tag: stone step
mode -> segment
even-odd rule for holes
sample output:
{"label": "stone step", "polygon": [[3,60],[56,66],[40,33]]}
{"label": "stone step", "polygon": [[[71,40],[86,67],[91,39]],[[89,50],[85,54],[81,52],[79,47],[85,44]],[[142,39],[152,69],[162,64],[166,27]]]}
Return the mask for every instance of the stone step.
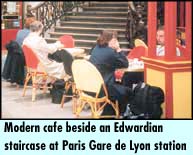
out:
{"label": "stone step", "polygon": [[98,21],[106,23],[105,22],[115,23],[120,22],[124,22],[126,23],[127,18],[125,17],[111,17],[113,16],[109,17],[108,16],[104,17],[97,17],[93,16],[95,17],[85,16],[68,16],[67,19],[67,21],[93,21],[98,22]]}
{"label": "stone step", "polygon": [[89,7],[84,7],[83,10],[86,11],[104,11],[105,10],[107,12],[113,12],[122,11],[120,12],[124,11],[122,12],[128,12],[128,7],[116,7],[118,6],[112,7],[106,7],[100,6],[98,7],[93,6]]}
{"label": "stone step", "polygon": [[127,17],[127,13],[129,12],[124,11],[126,12],[119,12],[121,11],[117,12],[111,12],[99,11],[95,12],[97,11],[86,11],[84,12],[80,12],[76,15],[79,16],[88,16],[103,17],[108,17],[106,16],[110,17],[108,16],[113,17]]}
{"label": "stone step", "polygon": [[[90,46],[86,45],[86,46],[81,44],[81,46],[77,46],[76,44],[76,40],[75,42],[75,46],[76,48],[80,48],[85,50],[85,53],[90,54],[90,50],[93,48],[89,45]],[[48,44],[49,43],[53,43],[57,41],[57,38],[45,38]]]}
{"label": "stone step", "polygon": [[87,53],[89,53],[91,48],[96,45],[96,41],[101,31],[106,30],[116,30],[118,33],[118,38],[121,48],[127,48],[129,47],[129,43],[125,37],[126,25],[128,9],[128,3],[127,1],[123,2],[114,2],[102,1],[104,2],[94,1],[96,2],[91,2],[91,5],[86,7],[84,5],[82,12],[78,12],[77,14],[73,13],[69,13],[68,17],[63,19],[59,21],[60,26],[55,26],[54,31],[55,32],[49,32],[50,38],[46,38],[47,42],[51,43],[56,41],[59,37],[65,34],[71,35],[74,37],[75,41],[75,45],[76,47],[85,49]]}
{"label": "stone step", "polygon": [[[78,47],[86,47],[84,46],[89,47],[91,48],[96,45],[96,40],[75,40],[75,46]],[[59,39],[57,38],[46,38],[46,41],[49,43],[53,43],[57,41]],[[120,43],[120,47],[128,48],[129,43],[127,42],[118,42]]]}
{"label": "stone step", "polygon": [[[96,40],[76,40],[75,43],[76,46],[87,46],[92,48],[92,47],[96,45]],[[129,43],[127,42],[119,42],[121,47],[127,47]]]}
{"label": "stone step", "polygon": [[101,29],[105,28],[109,28],[110,29],[115,28],[119,29],[117,28],[126,28],[126,24],[125,22],[119,23],[121,22],[115,23],[108,23],[100,22],[96,22],[92,21],[94,22],[80,21],[60,21],[60,25],[63,26],[67,26],[80,27],[84,27],[99,28],[103,28]]}
{"label": "stone step", "polygon": [[117,31],[119,35],[125,35],[125,29],[106,29],[96,28],[82,27],[76,28],[78,27],[69,27],[65,26],[61,27],[62,26],[56,26],[55,28],[55,32],[61,32],[65,33],[63,32],[67,33],[65,32],[79,33],[83,33],[88,34],[92,33],[99,34],[102,32],[100,31],[107,30],[113,30]]}
{"label": "stone step", "polygon": [[113,2],[108,1],[104,2],[105,1],[101,2],[103,1],[99,2],[92,2],[91,5],[97,7],[102,7],[100,6],[107,7],[116,7],[114,6],[121,7],[128,7],[128,2],[127,1],[125,2],[121,2],[111,1]]}
{"label": "stone step", "polygon": [[[61,33],[55,32],[51,32],[49,33],[51,38],[60,38],[58,37],[65,35],[65,34],[68,35],[74,36],[72,37],[76,40],[82,39],[85,40],[97,40],[97,39],[99,35],[97,34],[92,34],[78,33]],[[127,42],[127,38],[126,40],[125,35],[119,35],[118,38],[119,41],[122,42]]]}

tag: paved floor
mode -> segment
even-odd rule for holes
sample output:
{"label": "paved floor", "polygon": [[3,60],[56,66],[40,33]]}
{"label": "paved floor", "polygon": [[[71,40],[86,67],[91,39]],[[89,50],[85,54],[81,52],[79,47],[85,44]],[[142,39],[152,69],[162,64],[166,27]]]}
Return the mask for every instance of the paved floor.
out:
{"label": "paved floor", "polygon": [[[60,108],[60,104],[57,104],[51,103],[51,97],[49,93],[49,92],[46,94],[42,94],[42,91],[40,90],[37,91],[36,99],[35,103],[31,101],[31,88],[27,89],[25,97],[22,97],[22,92],[23,88],[18,88],[17,89],[15,85],[11,85],[10,83],[3,80],[2,80],[1,84],[2,90],[1,98],[2,96],[1,109],[2,112],[1,117],[4,118],[15,118],[13,119],[22,118],[30,119],[37,118],[44,118],[48,119],[49,118],[59,118],[57,119],[64,118],[78,118],[72,112],[72,101],[70,101],[64,104],[64,108]],[[84,116],[88,116],[90,115],[90,111],[84,111],[80,114]]]}

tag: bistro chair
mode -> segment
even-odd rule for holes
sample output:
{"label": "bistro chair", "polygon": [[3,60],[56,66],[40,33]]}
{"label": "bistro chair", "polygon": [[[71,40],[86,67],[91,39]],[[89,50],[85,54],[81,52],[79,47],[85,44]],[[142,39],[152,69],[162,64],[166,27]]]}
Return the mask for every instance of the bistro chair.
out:
{"label": "bistro chair", "polygon": [[[75,107],[74,105],[76,101],[77,93],[76,95],[75,82],[74,84],[73,79],[71,75],[70,76],[66,76],[64,80],[65,80],[65,94],[64,92],[60,105],[61,108],[65,107],[64,106],[64,102],[66,98],[72,98],[73,100],[73,113],[75,113]],[[73,48],[75,47],[75,43],[74,38],[70,35],[66,35],[66,34],[62,36],[59,39],[62,44],[64,44],[65,48]],[[67,91],[68,93],[69,89],[72,89],[72,95],[70,95],[66,94]],[[69,53],[71,53],[73,55],[70,51]]]}
{"label": "bistro chair", "polygon": [[144,41],[143,41],[140,39],[135,39],[134,43],[135,45],[135,47],[141,46],[145,47],[146,50],[148,48]]}
{"label": "bistro chair", "polygon": [[[32,101],[35,101],[36,96],[36,92],[37,88],[39,88],[43,89],[44,94],[48,88],[52,88],[51,87],[47,87],[47,83],[48,75],[45,71],[46,70],[40,71],[37,70],[38,66],[42,66],[40,67],[43,68],[43,64],[41,64],[41,63],[35,54],[32,50],[32,49],[25,45],[23,45],[22,48],[24,53],[26,64],[27,70],[27,74],[25,80],[23,91],[23,95],[21,96],[25,96],[26,89],[27,87],[31,87],[32,89]],[[31,78],[32,80],[32,86],[27,86],[28,83]]]}
{"label": "bistro chair", "polygon": [[140,60],[141,60],[141,56],[145,56],[147,52],[147,48],[146,48],[143,46],[136,46],[138,47],[134,47],[130,52],[127,57],[129,58],[127,59],[131,59],[138,58]]}
{"label": "bistro chair", "polygon": [[64,35],[60,37],[59,40],[63,45],[64,43],[64,47],[67,48],[74,48],[75,47],[75,43],[74,38],[70,35]]}
{"label": "bistro chair", "polygon": [[[74,61],[72,65],[72,71],[74,79],[76,90],[78,97],[76,105],[76,115],[79,116],[82,110],[86,104],[90,105],[91,109],[92,117],[95,118],[101,118],[100,114],[103,110],[106,105],[109,104],[112,106],[115,111],[115,116],[102,116],[105,117],[114,117],[119,118],[119,111],[118,102],[116,101],[115,103],[111,101],[108,97],[108,94],[106,86],[102,77],[100,73],[94,65],[88,61],[83,59],[78,59]],[[104,92],[102,96],[99,95],[101,90]]]}
{"label": "bistro chair", "polygon": [[[68,79],[67,81],[66,79],[65,86],[65,93],[64,92],[63,96],[61,100],[60,107],[62,108],[64,107],[64,103],[66,98],[72,98],[72,110],[75,115],[76,111],[76,104],[78,96],[76,89],[75,83],[71,80],[73,79]],[[70,95],[66,94],[66,92],[68,92],[71,88],[72,90],[72,95]]]}

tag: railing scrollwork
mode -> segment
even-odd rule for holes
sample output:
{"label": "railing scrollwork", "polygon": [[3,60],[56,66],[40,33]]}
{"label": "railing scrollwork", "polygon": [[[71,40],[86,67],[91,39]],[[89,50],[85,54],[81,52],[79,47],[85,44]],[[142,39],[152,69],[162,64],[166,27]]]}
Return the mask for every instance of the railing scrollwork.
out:
{"label": "railing scrollwork", "polygon": [[44,26],[42,34],[44,37],[45,32],[49,29],[54,25],[56,26],[57,21],[62,18],[63,18],[66,20],[68,20],[68,15],[76,15],[80,8],[82,8],[86,5],[90,6],[90,2],[80,1],[56,1],[58,2],[50,1],[46,1],[33,8],[28,9],[27,15],[28,14],[33,14],[36,18],[38,20],[42,22]]}
{"label": "railing scrollwork", "polygon": [[126,30],[125,36],[130,43],[130,46],[133,47],[134,45],[134,40],[137,38],[141,39],[145,42],[147,43],[147,6],[145,2],[130,2],[129,4],[129,8],[127,17]]}

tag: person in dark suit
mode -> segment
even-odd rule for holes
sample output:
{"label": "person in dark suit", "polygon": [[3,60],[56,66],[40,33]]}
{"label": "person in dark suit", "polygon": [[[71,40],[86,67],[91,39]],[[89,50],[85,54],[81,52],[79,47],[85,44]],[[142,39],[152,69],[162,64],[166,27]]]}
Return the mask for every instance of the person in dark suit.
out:
{"label": "person in dark suit", "polygon": [[[121,51],[118,40],[117,39],[117,33],[116,31],[104,30],[100,35],[97,40],[97,42],[96,46],[92,49],[91,54],[89,61],[94,64],[101,74],[107,87],[108,92],[109,96],[112,101],[117,100],[118,100],[119,104],[120,113],[121,115],[124,113],[126,106],[128,102],[132,96],[132,90],[128,87],[126,87],[115,82],[115,78],[114,73],[116,69],[120,68],[124,68],[128,67],[128,61],[126,56],[123,51]],[[110,105],[107,105],[101,115],[113,115],[114,111]]]}

